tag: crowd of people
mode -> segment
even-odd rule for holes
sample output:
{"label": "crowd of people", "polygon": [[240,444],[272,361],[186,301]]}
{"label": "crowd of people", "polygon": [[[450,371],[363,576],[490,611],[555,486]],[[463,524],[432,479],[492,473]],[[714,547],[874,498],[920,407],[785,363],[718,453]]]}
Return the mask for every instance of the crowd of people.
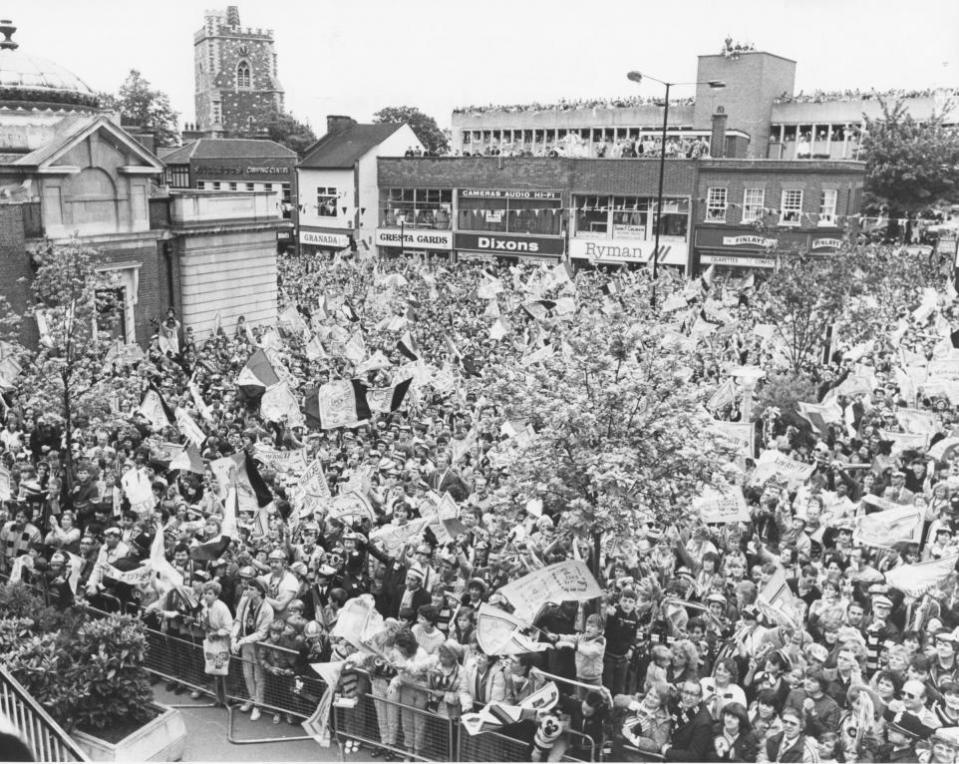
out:
{"label": "crowd of people", "polygon": [[[589,158],[655,158],[660,156],[661,139],[650,135],[639,138],[624,138],[613,140],[601,140],[592,142],[572,132],[561,139],[540,144],[492,139],[486,144],[472,144],[462,154],[466,156],[535,156]],[[667,137],[666,146],[666,158],[710,158],[709,139],[704,136]]]}
{"label": "crowd of people", "polygon": [[926,98],[932,97],[939,98],[954,98],[957,94],[956,90],[949,88],[926,88],[922,89],[894,89],[880,92],[874,91],[865,91],[858,89],[849,89],[834,91],[815,90],[809,93],[802,91],[796,94],[784,93],[775,99],[775,103],[779,104],[796,103],[813,103],[846,102],[866,100],[882,100],[890,102],[901,99]]}
{"label": "crowd of people", "polygon": [[[0,564],[3,574],[41,587],[59,608],[80,604],[140,614],[155,629],[201,642],[214,697],[226,704],[229,662],[241,659],[249,699],[239,710],[260,718],[266,692],[295,692],[294,676],[310,674],[312,663],[346,661],[339,693],[374,697],[382,746],[371,745],[370,756],[428,755],[427,727],[411,709],[454,720],[494,703],[518,705],[552,679],[561,690],[557,704],[516,724],[533,761],[562,757],[682,761],[956,761],[959,744],[959,586],[953,569],[959,556],[959,462],[952,456],[958,418],[950,368],[959,342],[959,297],[937,263],[873,245],[891,277],[870,286],[875,319],[804,370],[819,385],[816,403],[840,412],[812,426],[773,406],[763,409],[749,450],[728,465],[723,480],[746,501],[748,518],[708,525],[694,512],[679,512],[668,524],[637,520],[634,537],[607,539],[596,557],[588,535],[568,525],[557,507],[503,514],[498,490],[510,471],[501,446],[515,436],[508,408],[485,397],[488,371],[520,364],[532,341],[559,342],[565,322],[549,312],[525,313],[517,307],[529,300],[574,299],[577,313],[600,320],[606,312],[646,315],[646,272],[585,270],[570,278],[565,267],[284,256],[280,263],[280,327],[225,326],[201,339],[171,313],[147,353],[112,357],[114,410],[76,417],[70,443],[56,414],[26,405],[29,391],[7,391],[0,454],[11,487],[0,518]],[[690,283],[663,268],[659,298],[674,305],[662,319],[690,345],[691,377],[722,421],[737,422],[749,395],[714,396],[744,366],[772,375],[790,366],[779,341],[766,329],[763,285],[753,277],[705,276]],[[487,654],[476,631],[482,605],[511,609],[499,591],[506,583],[567,558],[586,560],[605,594],[596,600],[546,603],[522,632],[540,648]],[[410,374],[416,381],[402,404],[378,409],[356,426],[321,429],[308,413],[272,414],[241,376],[250,357],[264,349],[277,376],[300,402],[319,384],[359,377],[371,388],[387,388]],[[204,437],[188,467],[176,456],[183,437],[175,424],[155,423],[140,403],[146,386],[200,424]],[[345,606],[367,594],[384,622],[366,651],[332,633]],[[154,577],[132,584],[119,575],[150,561],[158,533],[178,586],[163,588]],[[456,530],[446,533],[425,520],[447,494],[456,507]],[[908,517],[916,517],[898,537],[876,529],[875,512]],[[230,504],[244,482],[272,500],[248,511]],[[306,493],[304,472],[318,462],[332,498]],[[511,311],[512,332],[493,339],[489,329],[499,311]],[[340,513],[335,498],[360,493],[360,509]],[[360,329],[366,346],[358,355],[349,346]],[[210,466],[235,457],[226,477]]]}
{"label": "crowd of people", "polygon": [[[500,112],[515,113],[528,113],[586,110],[633,108],[654,105],[662,106],[663,97],[632,95],[627,96],[600,98],[564,99],[556,103],[546,104],[535,102],[527,104],[500,105],[492,104],[483,106],[475,105],[454,108],[453,114],[483,114]],[[693,105],[695,98],[670,99],[670,107],[679,107]]]}

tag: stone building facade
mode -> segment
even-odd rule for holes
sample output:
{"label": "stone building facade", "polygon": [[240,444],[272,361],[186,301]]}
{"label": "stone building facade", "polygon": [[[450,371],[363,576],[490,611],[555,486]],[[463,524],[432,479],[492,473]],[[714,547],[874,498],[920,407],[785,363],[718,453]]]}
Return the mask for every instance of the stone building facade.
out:
{"label": "stone building facade", "polygon": [[194,34],[195,66],[195,103],[197,130],[209,137],[228,135],[255,135],[260,132],[273,112],[283,111],[284,92],[277,75],[277,61],[272,30],[241,27],[238,8],[230,5],[225,11],[208,11],[205,16],[204,27]]}

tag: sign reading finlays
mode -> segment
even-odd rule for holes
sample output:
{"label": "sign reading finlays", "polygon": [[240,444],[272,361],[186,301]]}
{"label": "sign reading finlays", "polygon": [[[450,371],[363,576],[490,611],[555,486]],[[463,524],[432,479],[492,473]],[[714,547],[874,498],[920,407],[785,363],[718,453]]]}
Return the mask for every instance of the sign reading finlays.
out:
{"label": "sign reading finlays", "polygon": [[840,249],[842,246],[842,240],[834,238],[819,238],[811,240],[811,249],[820,249],[827,248]]}
{"label": "sign reading finlays", "polygon": [[737,246],[746,245],[764,247],[774,247],[778,243],[778,239],[764,237],[755,235],[743,235],[739,236],[724,236],[722,239],[723,246]]}

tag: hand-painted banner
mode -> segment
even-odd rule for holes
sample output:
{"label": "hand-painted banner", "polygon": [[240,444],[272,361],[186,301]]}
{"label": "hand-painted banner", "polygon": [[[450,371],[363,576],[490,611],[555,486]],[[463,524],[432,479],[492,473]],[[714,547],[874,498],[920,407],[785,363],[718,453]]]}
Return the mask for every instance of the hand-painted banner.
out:
{"label": "hand-painted banner", "polygon": [[602,596],[603,592],[584,562],[575,560],[566,560],[533,572],[501,588],[500,592],[504,598],[514,606],[514,612],[517,617],[532,620],[545,603],[560,603],[564,601],[587,601]]}

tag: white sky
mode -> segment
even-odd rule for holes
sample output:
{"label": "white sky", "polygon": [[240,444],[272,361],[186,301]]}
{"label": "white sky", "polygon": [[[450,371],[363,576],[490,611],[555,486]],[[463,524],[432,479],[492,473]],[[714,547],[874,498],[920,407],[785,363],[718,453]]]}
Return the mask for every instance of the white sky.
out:
{"label": "white sky", "polygon": [[[599,2],[560,0],[482,0],[470,3],[433,0],[238,0],[242,25],[274,29],[287,108],[322,135],[327,113],[346,114],[366,122],[378,108],[391,105],[416,105],[447,128],[454,105],[551,102],[564,98],[661,93],[653,82],[638,87],[625,79],[625,72],[635,68],[665,80],[683,82],[695,79],[697,54],[718,53],[726,36],[797,61],[796,89],[959,87],[959,2],[952,0],[691,0],[663,3],[646,0],[606,0]],[[182,121],[194,121],[193,33],[202,27],[205,7],[227,7],[216,0],[82,0],[41,0],[11,5],[0,13],[13,15],[21,50],[56,61],[81,77],[95,90],[116,90],[130,68],[138,68],[152,84],[168,93]]]}

